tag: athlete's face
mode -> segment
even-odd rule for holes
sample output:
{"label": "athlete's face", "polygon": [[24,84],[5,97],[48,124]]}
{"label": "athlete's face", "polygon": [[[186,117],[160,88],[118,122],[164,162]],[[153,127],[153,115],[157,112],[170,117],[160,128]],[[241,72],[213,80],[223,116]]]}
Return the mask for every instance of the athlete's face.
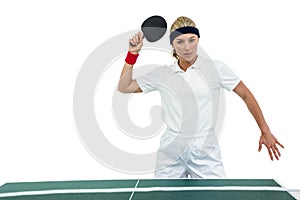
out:
{"label": "athlete's face", "polygon": [[178,36],[173,40],[172,45],[180,59],[182,59],[187,62],[191,62],[196,59],[197,53],[197,48],[199,40],[197,35],[195,34],[189,33],[187,34],[183,34]]}

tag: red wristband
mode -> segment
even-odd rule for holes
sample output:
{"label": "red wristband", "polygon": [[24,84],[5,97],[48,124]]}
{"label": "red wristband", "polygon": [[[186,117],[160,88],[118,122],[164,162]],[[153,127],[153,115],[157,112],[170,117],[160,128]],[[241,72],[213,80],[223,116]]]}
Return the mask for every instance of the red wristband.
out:
{"label": "red wristband", "polygon": [[127,63],[131,65],[134,65],[135,64],[137,59],[139,55],[140,54],[133,54],[129,51],[128,51],[125,61]]}

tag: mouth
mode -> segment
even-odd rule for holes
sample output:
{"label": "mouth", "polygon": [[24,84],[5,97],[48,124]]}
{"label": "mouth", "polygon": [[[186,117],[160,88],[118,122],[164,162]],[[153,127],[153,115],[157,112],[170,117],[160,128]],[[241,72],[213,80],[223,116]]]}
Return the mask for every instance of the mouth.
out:
{"label": "mouth", "polygon": [[184,56],[191,56],[193,54],[191,53],[184,53]]}

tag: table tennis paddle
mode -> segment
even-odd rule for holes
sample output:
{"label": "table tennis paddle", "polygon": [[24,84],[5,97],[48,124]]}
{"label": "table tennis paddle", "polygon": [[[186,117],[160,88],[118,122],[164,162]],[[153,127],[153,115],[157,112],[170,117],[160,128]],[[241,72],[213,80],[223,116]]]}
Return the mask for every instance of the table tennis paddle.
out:
{"label": "table tennis paddle", "polygon": [[[144,21],[141,26],[141,29],[143,33],[144,37],[147,41],[151,42],[155,42],[162,38],[166,32],[167,28],[167,24],[166,20],[163,17],[156,15],[150,17],[145,20]],[[137,45],[134,45],[130,43],[130,45],[135,46]]]}
{"label": "table tennis paddle", "polygon": [[151,42],[155,42],[162,38],[166,32],[167,28],[167,24],[166,20],[162,17],[157,15],[155,15],[148,18],[142,23],[141,28],[142,31],[147,41]]}

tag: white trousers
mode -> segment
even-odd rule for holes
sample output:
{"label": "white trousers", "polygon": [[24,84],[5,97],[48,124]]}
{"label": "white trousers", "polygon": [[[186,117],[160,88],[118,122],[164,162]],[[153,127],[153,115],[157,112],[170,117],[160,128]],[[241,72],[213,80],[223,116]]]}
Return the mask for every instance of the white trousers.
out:
{"label": "white trousers", "polygon": [[196,178],[225,178],[225,173],[222,161],[221,160],[220,149],[218,143],[218,139],[213,131],[207,131],[196,135],[192,138],[187,138],[180,134],[174,132],[167,129],[162,136],[160,143],[160,147],[157,154],[157,159],[156,168],[154,174],[154,178],[189,178],[187,177]]}

